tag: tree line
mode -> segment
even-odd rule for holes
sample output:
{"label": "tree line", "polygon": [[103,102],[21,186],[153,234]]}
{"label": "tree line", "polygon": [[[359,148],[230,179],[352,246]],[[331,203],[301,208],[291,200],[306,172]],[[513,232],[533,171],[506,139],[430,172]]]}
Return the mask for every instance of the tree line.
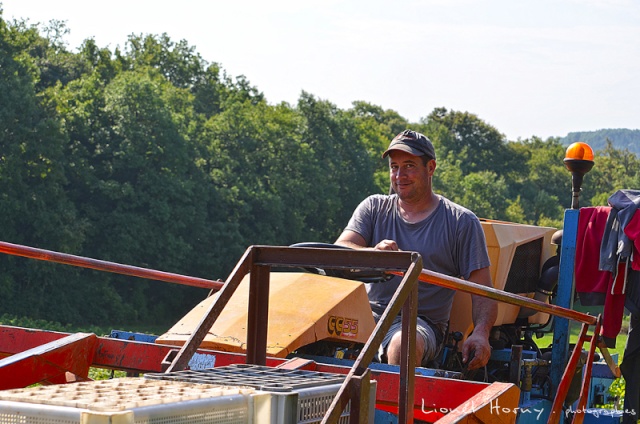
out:
{"label": "tree line", "polygon": [[[131,35],[123,48],[107,49],[88,39],[73,53],[64,43],[65,23],[53,21],[46,26],[5,20],[0,16],[0,235],[2,241],[120,263],[211,279],[224,279],[250,244],[285,245],[306,241],[334,242],[358,203],[369,194],[388,191],[388,165],[380,156],[393,136],[408,127],[427,134],[435,145],[439,163],[434,182],[436,191],[472,209],[479,217],[561,227],[564,208],[570,207],[570,177],[562,162],[566,148],[556,138],[511,141],[473,113],[436,108],[418,122],[410,122],[394,111],[359,100],[346,110],[304,91],[295,104],[273,104],[244,76],[230,77],[218,63],[205,61],[187,41],[174,41],[167,35]],[[202,290],[0,254],[0,313],[77,324],[173,323],[207,294]],[[619,188],[640,187],[639,159],[627,150],[617,150],[610,144],[597,153],[595,169],[585,178],[581,205],[605,204],[608,196]]]}
{"label": "tree line", "polygon": [[562,144],[568,145],[574,142],[579,141],[586,142],[594,149],[599,150],[604,149],[608,142],[612,142],[617,149],[627,149],[638,156],[640,153],[640,129],[601,129],[595,131],[571,132],[561,139]]}

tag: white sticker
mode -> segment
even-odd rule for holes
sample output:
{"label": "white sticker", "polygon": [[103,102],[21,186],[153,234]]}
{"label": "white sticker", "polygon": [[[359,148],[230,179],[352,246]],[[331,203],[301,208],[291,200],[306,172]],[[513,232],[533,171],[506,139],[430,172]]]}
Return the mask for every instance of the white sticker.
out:
{"label": "white sticker", "polygon": [[213,368],[215,364],[215,355],[203,354],[194,353],[194,354],[188,364],[189,368],[192,370],[203,370],[209,368]]}

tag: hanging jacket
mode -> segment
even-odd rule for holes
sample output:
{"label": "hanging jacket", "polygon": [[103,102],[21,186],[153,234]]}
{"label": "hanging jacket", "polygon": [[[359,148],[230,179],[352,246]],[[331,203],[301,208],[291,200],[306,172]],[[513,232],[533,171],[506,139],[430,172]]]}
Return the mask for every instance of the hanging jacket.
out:
{"label": "hanging jacket", "polygon": [[631,255],[631,268],[636,271],[640,271],[640,209],[636,210],[634,215],[630,222],[625,226],[624,231],[625,234],[633,244]]}
{"label": "hanging jacket", "polygon": [[584,207],[580,209],[578,223],[574,272],[575,280],[575,288],[582,305],[587,306],[604,305],[602,317],[603,322],[602,333],[603,339],[609,348],[615,347],[616,338],[621,329],[625,298],[625,294],[611,291],[613,282],[612,273],[608,271],[599,269],[601,245],[603,241],[603,235],[607,232],[611,207],[604,206]]}
{"label": "hanging jacket", "polygon": [[624,293],[627,279],[627,272],[631,260],[633,249],[633,243],[625,233],[625,228],[634,218],[636,212],[640,204],[640,190],[625,189],[617,191],[609,197],[608,202],[611,208],[601,246],[599,268],[613,273],[614,283],[612,287],[612,292],[617,293]]}

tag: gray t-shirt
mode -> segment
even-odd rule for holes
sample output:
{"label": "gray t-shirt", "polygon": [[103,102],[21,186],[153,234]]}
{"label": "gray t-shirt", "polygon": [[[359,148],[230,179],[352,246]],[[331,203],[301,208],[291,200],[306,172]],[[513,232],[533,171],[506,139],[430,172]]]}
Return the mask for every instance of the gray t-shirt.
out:
{"label": "gray t-shirt", "polygon": [[[417,223],[409,223],[402,218],[398,211],[398,196],[394,195],[372,195],[361,202],[354,212],[346,228],[359,234],[364,238],[368,246],[373,246],[385,239],[395,240],[400,250],[417,252],[421,254],[424,268],[447,275],[467,279],[472,271],[490,266],[485,236],[479,220],[471,211],[441,196],[438,206],[426,219]],[[441,327],[448,322],[455,291],[434,285],[419,283],[418,315],[423,316]],[[401,279],[398,277],[384,283],[367,284],[367,291],[372,309],[376,314],[382,314]]]}

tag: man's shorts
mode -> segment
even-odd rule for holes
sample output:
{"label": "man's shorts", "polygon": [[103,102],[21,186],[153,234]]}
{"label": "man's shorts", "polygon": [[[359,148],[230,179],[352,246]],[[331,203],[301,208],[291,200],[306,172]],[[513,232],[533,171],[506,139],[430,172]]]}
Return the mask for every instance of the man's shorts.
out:
{"label": "man's shorts", "polygon": [[[416,358],[420,366],[426,366],[428,362],[434,359],[439,353],[442,343],[441,337],[436,336],[435,325],[431,324],[422,317],[417,316],[417,333],[416,337],[421,337],[424,342],[425,350],[422,358]],[[394,334],[402,330],[402,324],[401,317],[399,314],[394,320],[389,330],[385,335],[376,355],[376,360],[380,362],[386,362],[386,350]],[[374,318],[377,323],[380,317],[374,313]]]}

